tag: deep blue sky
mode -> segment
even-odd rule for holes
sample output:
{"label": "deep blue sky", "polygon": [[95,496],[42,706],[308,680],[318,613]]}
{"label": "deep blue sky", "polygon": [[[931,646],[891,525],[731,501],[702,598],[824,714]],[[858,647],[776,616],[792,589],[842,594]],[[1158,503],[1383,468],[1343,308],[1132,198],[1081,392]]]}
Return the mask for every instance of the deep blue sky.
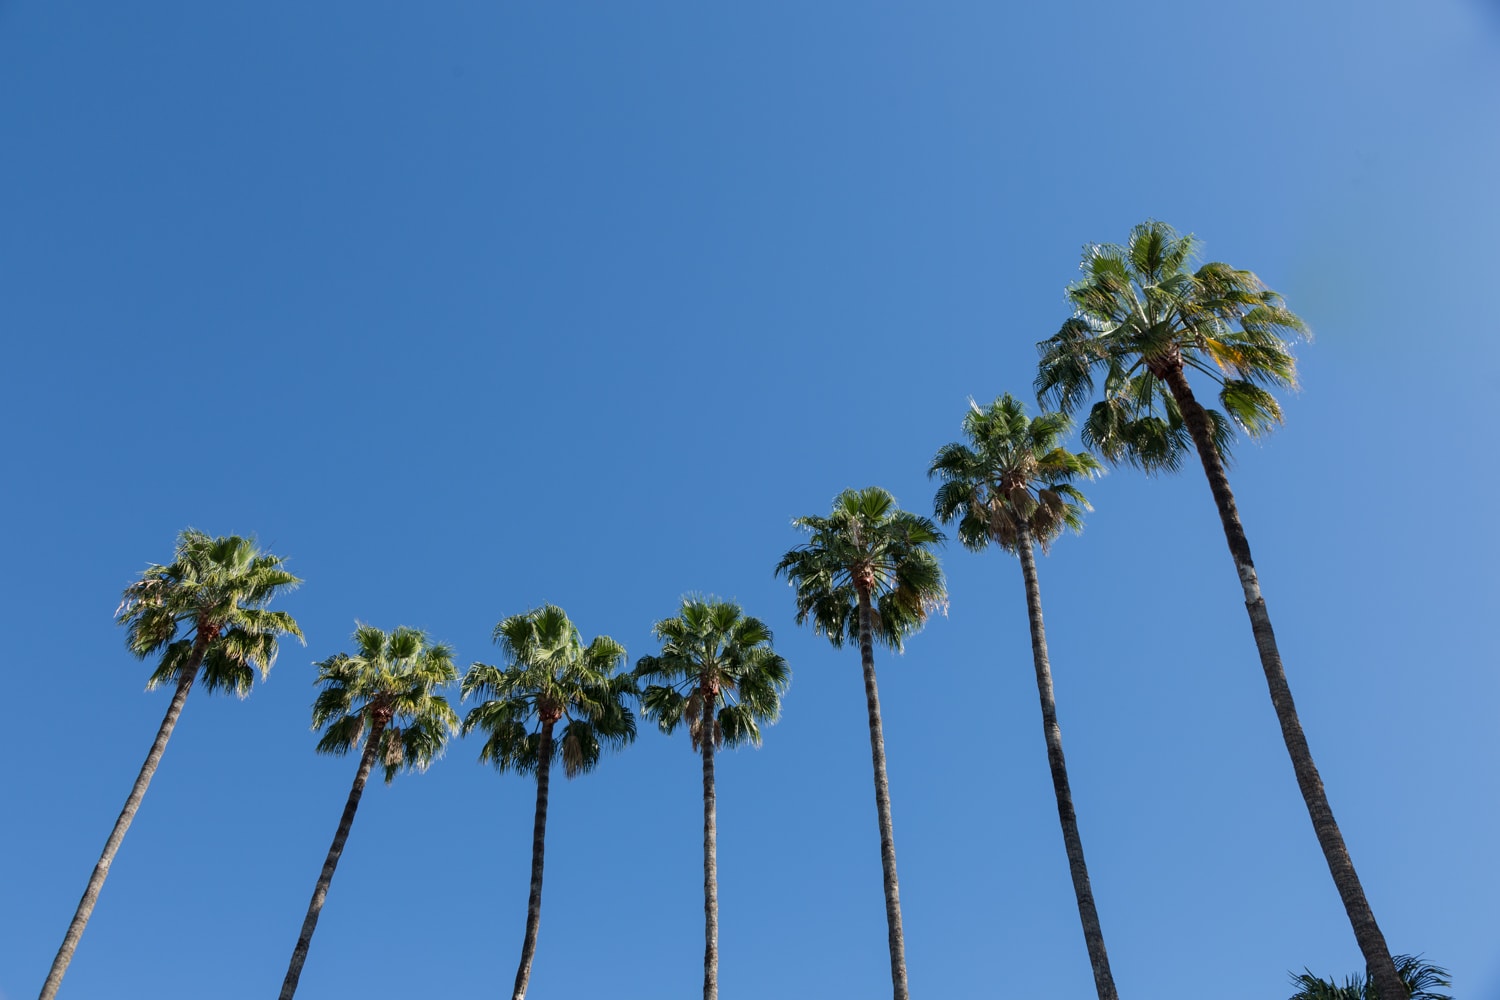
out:
{"label": "deep blue sky", "polygon": [[[10,761],[0,778],[0,999],[36,991],[166,704],[110,622],[120,589],[186,527],[255,535],[307,580],[284,604],[307,631],[245,703],[194,693],[63,986],[69,998],[265,997],[277,989],[355,763],[313,755],[311,662],[345,648],[355,620],[424,627],[469,660],[491,660],[494,622],[547,600],[644,655],[652,623],[692,590],[736,598],[771,624],[795,674],[782,723],[720,765],[723,997],[879,996],[890,987],[858,659],[793,626],[791,595],[770,568],[799,539],[788,524],[849,486],[880,484],[925,513],[927,460],[957,432],[967,398],[1029,391],[1036,341],[1056,331],[1082,248],[1153,216],[1202,236],[1210,256],[1258,271],[1314,328],[1282,432],[1239,449],[1234,481],[1309,739],[1375,911],[1392,946],[1449,965],[1464,1000],[1500,997],[1496,607],[1494,235],[1500,231],[1500,11],[1494,3],[798,4],[190,3],[113,5],[12,0],[0,7],[0,322],[6,342],[3,622]],[[1361,961],[1295,789],[1205,483],[1117,471],[1095,486],[1089,530],[1059,544],[1041,568],[1065,746],[1100,910],[1121,996],[1276,1000],[1290,969],[1353,973]],[[948,548],[951,611],[880,667],[912,987],[920,997],[1089,995],[1091,984],[1047,776],[1017,565]],[[480,767],[462,742],[431,770],[367,792],[302,979],[302,996],[496,996],[509,989],[524,918],[533,785]],[[644,731],[634,748],[554,792],[535,998],[693,996],[702,973],[697,761],[684,740]]]}

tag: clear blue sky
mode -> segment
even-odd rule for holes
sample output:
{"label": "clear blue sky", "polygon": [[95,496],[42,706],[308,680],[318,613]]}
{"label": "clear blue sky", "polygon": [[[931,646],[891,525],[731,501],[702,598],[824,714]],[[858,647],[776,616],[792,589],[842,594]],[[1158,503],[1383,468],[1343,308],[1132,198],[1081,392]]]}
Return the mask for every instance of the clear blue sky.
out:
{"label": "clear blue sky", "polygon": [[[120,589],[186,527],[256,535],[307,581],[286,603],[307,633],[244,703],[194,692],[63,986],[68,998],[264,998],[277,988],[355,764],[313,754],[311,662],[345,648],[355,620],[423,627],[471,660],[491,660],[494,622],[547,600],[644,655],[651,625],[691,590],[733,597],[770,623],[795,675],[781,724],[719,765],[724,998],[880,996],[890,987],[858,658],[793,626],[791,593],[770,574],[799,514],[822,513],[841,488],[879,483],[925,513],[931,453],[956,436],[966,399],[1029,391],[1036,341],[1057,330],[1081,249],[1153,216],[1204,238],[1210,256],[1258,271],[1316,331],[1282,432],[1240,450],[1233,478],[1310,742],[1376,913],[1392,946],[1449,965],[1463,1000],[1500,998],[1496,630],[1495,236],[1500,230],[1500,10],[1494,3],[758,4],[67,3],[12,0],[0,7],[0,321],[5,336],[3,629],[9,763],[0,779],[0,998],[33,995],[166,705],[110,620]],[[1064,738],[1100,912],[1122,997],[1278,1000],[1289,968],[1345,976],[1361,961],[1298,796],[1258,667],[1230,562],[1201,475],[1153,481],[1121,469],[1092,489],[1097,513],[1040,566]],[[1087,996],[1092,988],[1046,771],[1018,566],[949,546],[950,615],[880,662],[911,980],[917,997]],[[434,768],[367,792],[301,982],[304,996],[500,996],[512,979],[524,918],[533,785],[480,767],[461,742]],[[644,731],[635,747],[553,793],[535,998],[693,996],[702,975],[698,763],[685,741]]]}

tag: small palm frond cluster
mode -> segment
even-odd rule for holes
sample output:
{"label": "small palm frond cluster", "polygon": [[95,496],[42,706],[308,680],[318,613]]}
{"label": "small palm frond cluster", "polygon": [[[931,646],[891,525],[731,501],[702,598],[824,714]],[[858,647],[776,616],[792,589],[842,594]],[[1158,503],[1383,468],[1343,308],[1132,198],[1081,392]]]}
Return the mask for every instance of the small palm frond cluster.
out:
{"label": "small palm frond cluster", "polygon": [[[1379,994],[1373,982],[1358,974],[1349,976],[1342,985],[1317,977],[1307,969],[1301,974],[1291,974],[1291,984],[1298,989],[1288,1000],[1379,1000]],[[1397,972],[1410,993],[1410,1000],[1453,1000],[1450,994],[1434,992],[1438,987],[1447,988],[1452,986],[1446,969],[1423,961],[1421,956],[1395,955],[1394,959]]]}
{"label": "small palm frond cluster", "polygon": [[1064,529],[1080,532],[1088,502],[1071,481],[1092,478],[1102,470],[1097,460],[1087,452],[1069,452],[1058,443],[1071,427],[1071,420],[1061,413],[1047,413],[1028,420],[1024,405],[1006,393],[983,409],[972,401],[962,426],[969,444],[951,443],[939,450],[928,472],[942,481],[933,503],[938,520],[945,524],[958,519],[958,538],[969,550],[983,550],[991,540],[1010,553],[1032,540],[1045,550]]}
{"label": "small palm frond cluster", "polygon": [[160,662],[148,681],[148,688],[178,681],[193,664],[195,644],[203,643],[201,667],[197,672],[208,691],[226,689],[243,698],[251,689],[257,669],[263,680],[277,657],[279,635],[303,636],[299,626],[287,612],[267,610],[266,604],[278,594],[302,582],[283,568],[283,559],[259,552],[252,539],[230,536],[214,538],[190,527],[179,534],[172,563],[151,566],[126,589],[115,617],[126,629],[127,648],[139,659],[160,653]]}
{"label": "small palm frond cluster", "polygon": [[321,753],[343,755],[363,743],[366,733],[376,733],[375,759],[381,763],[388,784],[400,770],[424,770],[443,753],[448,737],[458,730],[458,716],[445,697],[433,692],[456,681],[458,674],[449,645],[431,643],[423,631],[403,626],[388,633],[368,624],[358,624],[352,638],[357,650],[354,654],[341,652],[319,663],[316,683],[324,685],[313,705],[313,727],[324,731],[316,749]]}
{"label": "small palm frond cluster", "polygon": [[577,629],[560,607],[546,605],[527,613],[508,617],[497,625],[493,636],[509,663],[505,668],[475,662],[462,679],[462,696],[483,699],[463,720],[464,735],[478,729],[486,735],[479,757],[502,771],[535,773],[539,765],[544,731],[550,736],[551,725],[564,723],[561,736],[551,741],[550,759],[560,759],[569,778],[589,771],[598,763],[604,746],[619,747],[635,739],[635,719],[624,700],[635,692],[631,675],[617,672],[624,662],[625,648],[608,636],[598,636],[585,647]]}
{"label": "small palm frond cluster", "polygon": [[746,743],[761,745],[760,722],[773,723],[779,715],[781,698],[790,678],[786,661],[771,648],[772,632],[760,619],[745,616],[739,606],[729,601],[689,599],[684,600],[678,616],[656,622],[652,632],[663,643],[660,654],[640,658],[635,669],[636,680],[651,682],[640,693],[642,712],[669,735],[685,720],[693,748],[699,750],[707,737],[716,748]]}
{"label": "small palm frond cluster", "polygon": [[947,611],[947,593],[938,559],[927,547],[942,541],[944,536],[930,519],[900,510],[891,494],[877,486],[845,491],[835,498],[831,515],[799,517],[791,523],[809,534],[809,541],[786,554],[776,566],[776,575],[784,575],[796,591],[796,623],[812,622],[815,633],[825,635],[836,648],[857,634],[860,593],[872,603],[872,638],[899,652],[905,636],[918,629],[934,611]]}
{"label": "small palm frond cluster", "polygon": [[1090,247],[1082,263],[1084,277],[1067,289],[1076,312],[1053,337],[1038,345],[1041,357],[1035,388],[1040,399],[1065,413],[1073,413],[1092,396],[1097,371],[1103,374],[1103,398],[1093,405],[1081,429],[1084,442],[1112,462],[1125,461],[1149,472],[1177,470],[1191,443],[1171,382],[1191,368],[1218,383],[1221,411],[1206,409],[1218,453],[1227,460],[1236,424],[1255,437],[1282,421],[1281,407],[1267,387],[1296,388],[1295,360],[1286,338],[1307,336],[1306,326],[1254,273],[1214,262],[1189,271],[1199,247],[1196,239],[1152,220],[1134,228],[1126,245],[1103,244]]}

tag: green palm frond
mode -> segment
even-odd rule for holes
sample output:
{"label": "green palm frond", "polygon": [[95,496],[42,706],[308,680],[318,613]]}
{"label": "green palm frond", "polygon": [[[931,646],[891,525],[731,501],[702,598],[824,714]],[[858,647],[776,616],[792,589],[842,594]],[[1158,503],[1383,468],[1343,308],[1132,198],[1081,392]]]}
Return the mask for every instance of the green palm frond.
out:
{"label": "green palm frond", "polygon": [[[1379,1000],[1379,994],[1374,982],[1359,974],[1350,975],[1342,984],[1320,978],[1305,969],[1302,974],[1290,974],[1290,981],[1297,990],[1288,1000]],[[1423,960],[1422,956],[1394,955],[1393,959],[1399,976],[1410,994],[1410,1000],[1453,1000],[1450,994],[1434,992],[1438,988],[1451,988],[1452,984],[1447,970]]]}
{"label": "green palm frond", "polygon": [[316,747],[318,753],[343,756],[352,750],[364,739],[365,719],[359,714],[333,716],[333,722],[323,727],[323,733]]}
{"label": "green palm frond", "polygon": [[1255,436],[1271,430],[1281,419],[1280,407],[1265,387],[1296,388],[1296,366],[1289,342],[1309,336],[1305,324],[1254,273],[1214,261],[1189,271],[1199,251],[1198,241],[1160,222],[1149,221],[1134,228],[1126,245],[1096,245],[1085,250],[1081,279],[1067,289],[1075,313],[1052,338],[1038,344],[1040,363],[1034,387],[1040,401],[1065,413],[1077,412],[1093,394],[1097,378],[1102,378],[1102,400],[1094,405],[1082,427],[1084,443],[1112,463],[1128,463],[1151,473],[1177,471],[1191,442],[1164,377],[1173,370],[1216,382],[1220,401],[1229,418],[1209,410],[1216,449],[1227,463],[1236,425]]}
{"label": "green palm frond", "polygon": [[352,638],[356,653],[338,653],[319,663],[316,683],[321,685],[312,708],[312,728],[324,730],[317,746],[317,752],[342,755],[358,748],[377,724],[382,728],[375,750],[387,784],[401,771],[424,770],[443,754],[448,737],[459,731],[458,715],[439,691],[459,679],[451,646],[431,642],[424,631],[404,626],[387,633],[371,625],[357,622]]}
{"label": "green palm frond", "polygon": [[475,662],[460,683],[463,700],[479,699],[461,724],[464,735],[477,731],[485,735],[478,758],[502,771],[534,774],[540,762],[542,726],[563,723],[552,742],[551,760],[560,760],[570,778],[596,767],[604,748],[619,748],[635,739],[635,721],[625,702],[636,696],[635,677],[620,671],[626,655],[623,646],[608,636],[598,636],[585,647],[575,626],[558,606],[546,605],[502,620],[494,630],[495,641],[510,662],[504,667]]}
{"label": "green palm frond", "polygon": [[[126,588],[116,612],[116,621],[126,628],[126,647],[140,659],[159,654],[158,666],[148,681],[148,688],[180,681],[184,670],[200,671],[207,691],[228,690],[242,697],[248,693],[258,672],[263,679],[275,661],[280,636],[303,637],[300,628],[290,614],[265,608],[272,599],[301,582],[283,568],[281,558],[260,553],[252,540],[236,536],[214,538],[189,527],[178,536],[173,563],[152,566]],[[195,664],[194,648],[200,638],[206,644]]]}
{"label": "green palm frond", "polygon": [[919,629],[933,612],[946,611],[947,595],[940,567],[929,548],[943,541],[944,536],[931,520],[900,510],[887,490],[871,487],[861,490],[846,490],[835,498],[831,515],[794,518],[793,525],[809,533],[808,542],[786,553],[776,567],[776,575],[786,577],[796,593],[797,624],[812,623],[815,633],[825,635],[836,648],[857,632],[859,587],[868,587],[876,614],[875,639],[899,652],[906,636]]}

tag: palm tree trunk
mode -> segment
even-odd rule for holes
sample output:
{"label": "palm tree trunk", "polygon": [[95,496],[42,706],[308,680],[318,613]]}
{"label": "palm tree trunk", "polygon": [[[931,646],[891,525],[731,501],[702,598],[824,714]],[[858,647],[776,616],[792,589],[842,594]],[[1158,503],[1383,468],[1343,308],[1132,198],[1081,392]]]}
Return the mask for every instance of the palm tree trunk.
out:
{"label": "palm tree trunk", "polygon": [[1281,730],[1309,816],[1360,948],[1382,997],[1403,1000],[1410,996],[1397,971],[1354,868],[1302,730],[1283,667],[1266,604],[1262,596],[1249,547],[1227,476],[1213,439],[1208,419],[1179,366],[1169,370],[1166,380],[1196,446],[1218,510],[1230,552],[1239,575],[1256,645]]}
{"label": "palm tree trunk", "polygon": [[1093,897],[1068,779],[1055,703],[1036,566],[1031,535],[1023,524],[1018,548],[1025,584],[1033,657],[1040,699],[1048,760],[1076,899],[1099,1000],[1117,1000],[1118,996],[1112,976],[1099,919]]}
{"label": "palm tree trunk", "polygon": [[51,1000],[56,996],[119,848],[159,764],[208,647],[219,629],[200,626],[188,659],[181,669],[174,694],[152,745],[94,869],[42,988],[39,1000]]}
{"label": "palm tree trunk", "polygon": [[702,751],[704,818],[703,840],[704,846],[705,945],[703,1000],[718,1000],[718,894],[716,852],[716,814],[714,705],[716,699],[706,682],[702,685],[703,711],[700,724]]}
{"label": "palm tree trunk", "polygon": [[880,833],[884,888],[894,1000],[909,1000],[894,839],[880,710],[874,665],[871,597],[866,587],[859,587],[859,635],[862,669],[866,694],[876,801]]}
{"label": "palm tree trunk", "polygon": [[299,934],[279,996],[279,1000],[291,1000],[295,993],[315,929],[333,877],[352,826],[363,791],[377,755],[378,742],[389,720],[388,716],[376,712],[361,757],[360,762],[337,829],[324,863]]}
{"label": "palm tree trunk", "polygon": [[524,1000],[529,983],[529,979],[537,942],[540,917],[550,768],[553,742],[552,738],[553,722],[547,721],[542,724],[538,751],[537,790],[534,824],[531,873],[526,926],[522,952],[513,992],[513,1000]]}

